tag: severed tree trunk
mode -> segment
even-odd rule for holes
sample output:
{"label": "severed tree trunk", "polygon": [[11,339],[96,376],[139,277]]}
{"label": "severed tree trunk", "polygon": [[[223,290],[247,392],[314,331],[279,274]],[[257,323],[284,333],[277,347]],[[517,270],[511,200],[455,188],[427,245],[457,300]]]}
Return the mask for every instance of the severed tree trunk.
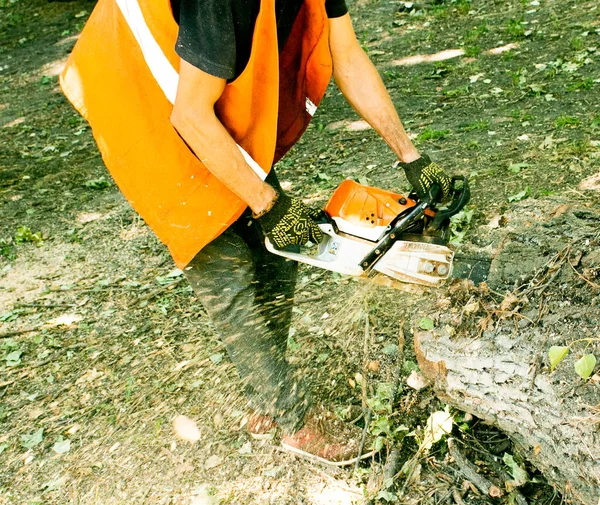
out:
{"label": "severed tree trunk", "polygon": [[[437,326],[431,331],[418,331],[415,335],[415,349],[422,372],[433,383],[436,393],[443,401],[496,425],[512,439],[525,457],[572,503],[600,505],[600,373],[584,380],[575,373],[574,364],[584,353],[593,353],[600,360],[600,208],[588,201],[575,204],[550,199],[544,202],[528,201],[482,230],[480,242],[486,242],[494,248],[492,267],[488,283],[475,288],[465,281],[451,285],[439,300],[433,317]],[[551,372],[547,353],[550,346],[571,346],[570,354]]]}

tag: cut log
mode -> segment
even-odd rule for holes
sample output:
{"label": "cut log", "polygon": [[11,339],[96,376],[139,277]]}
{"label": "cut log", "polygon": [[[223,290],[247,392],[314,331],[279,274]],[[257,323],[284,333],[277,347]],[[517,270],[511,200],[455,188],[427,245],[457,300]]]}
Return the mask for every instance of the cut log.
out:
{"label": "cut log", "polygon": [[[593,353],[600,359],[600,213],[585,202],[576,204],[551,200],[546,202],[528,201],[503,217],[504,228],[489,229],[479,239],[495,250],[488,286],[475,287],[464,282],[453,284],[438,302],[437,326],[434,330],[415,332],[415,349],[422,372],[431,381],[438,396],[444,401],[499,427],[512,439],[521,452],[564,496],[567,502],[589,505],[600,505],[600,374],[595,374],[585,381],[575,373],[574,364],[584,353]],[[554,371],[550,370],[547,354],[550,346],[570,346],[570,353]]]}

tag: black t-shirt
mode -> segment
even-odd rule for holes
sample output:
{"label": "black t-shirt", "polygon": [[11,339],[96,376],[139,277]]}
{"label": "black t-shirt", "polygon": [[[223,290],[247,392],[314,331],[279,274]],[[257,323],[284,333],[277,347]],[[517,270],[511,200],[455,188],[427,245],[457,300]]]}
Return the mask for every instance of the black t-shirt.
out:
{"label": "black t-shirt", "polygon": [[[179,24],[179,33],[175,51],[185,61],[211,75],[230,80],[236,78],[244,69],[249,59],[255,22],[260,8],[260,0],[171,0],[174,17]],[[304,0],[275,0],[279,51],[283,48],[288,38],[297,15]],[[347,7],[344,0],[325,0],[325,5],[329,18],[341,17],[347,13]]]}

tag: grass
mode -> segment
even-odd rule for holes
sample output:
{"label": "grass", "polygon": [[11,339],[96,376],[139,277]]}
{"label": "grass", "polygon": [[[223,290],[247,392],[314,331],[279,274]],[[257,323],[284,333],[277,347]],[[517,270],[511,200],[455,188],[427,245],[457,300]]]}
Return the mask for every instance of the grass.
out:
{"label": "grass", "polygon": [[446,138],[450,134],[450,130],[447,129],[443,130],[429,129],[431,128],[427,127],[422,132],[417,135],[417,141],[422,141],[437,140]]}
{"label": "grass", "polygon": [[554,126],[557,128],[563,128],[569,126],[578,126],[580,123],[580,119],[576,117],[572,116],[564,115],[559,115],[554,121]]}
{"label": "grass", "polygon": [[523,17],[518,19],[511,19],[506,22],[504,26],[504,31],[513,39],[519,40],[525,38],[525,29],[523,25]]}
{"label": "grass", "polygon": [[485,130],[489,128],[489,121],[485,119],[482,119],[475,122],[461,127],[461,130],[466,132],[476,130]]}

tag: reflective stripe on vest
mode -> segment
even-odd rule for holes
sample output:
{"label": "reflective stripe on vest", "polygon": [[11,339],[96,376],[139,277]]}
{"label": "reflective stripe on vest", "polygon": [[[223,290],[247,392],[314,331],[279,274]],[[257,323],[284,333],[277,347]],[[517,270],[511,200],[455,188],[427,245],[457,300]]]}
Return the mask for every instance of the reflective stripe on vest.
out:
{"label": "reflective stripe on vest", "polygon": [[[137,0],[115,0],[141,50],[145,60],[152,74],[168,100],[171,104],[175,103],[179,77],[177,72],[170,63],[153,36],[145,21],[141,9]],[[237,145],[246,162],[261,179],[265,180],[267,173],[241,146]],[[310,103],[314,109],[311,115],[316,111],[316,107],[307,97],[307,111]]]}

